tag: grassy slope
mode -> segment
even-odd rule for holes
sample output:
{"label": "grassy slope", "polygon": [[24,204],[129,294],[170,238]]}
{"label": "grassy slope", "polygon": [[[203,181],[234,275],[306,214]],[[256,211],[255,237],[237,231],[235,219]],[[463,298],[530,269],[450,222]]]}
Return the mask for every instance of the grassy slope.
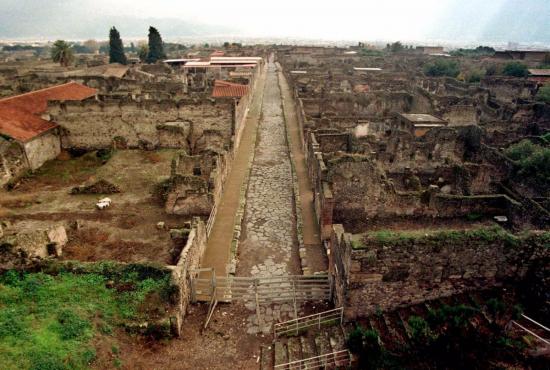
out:
{"label": "grassy slope", "polygon": [[2,369],[84,369],[95,359],[95,350],[91,341],[103,335],[110,335],[115,327],[129,320],[138,320],[143,318],[141,306],[151,292],[163,290],[167,285],[167,280],[148,278],[140,281],[134,276],[127,276],[121,281],[117,281],[115,286],[132,287],[126,291],[106,288],[107,278],[103,275],[91,273],[81,275],[66,273],[52,276],[41,273],[32,273],[21,275],[11,271],[0,277],[0,362]]}

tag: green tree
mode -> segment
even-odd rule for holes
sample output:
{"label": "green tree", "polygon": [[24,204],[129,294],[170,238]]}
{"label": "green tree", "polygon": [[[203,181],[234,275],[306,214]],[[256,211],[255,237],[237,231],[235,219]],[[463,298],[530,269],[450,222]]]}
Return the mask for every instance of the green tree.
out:
{"label": "green tree", "polygon": [[120,37],[118,30],[114,27],[111,27],[109,34],[109,62],[114,63],[127,64],[127,60],[124,51],[123,43]]}
{"label": "green tree", "polygon": [[146,62],[149,50],[147,45],[145,44],[141,44],[140,46],[139,44],[138,55],[138,56],[141,62]]}
{"label": "green tree", "polygon": [[62,40],[58,40],[54,42],[51,51],[51,56],[54,62],[60,63],[61,66],[67,67],[74,59],[74,54],[73,50],[70,45],[66,41]]}
{"label": "green tree", "polygon": [[391,52],[395,53],[403,51],[405,48],[401,42],[399,41],[392,43],[389,48]]}
{"label": "green tree", "polygon": [[438,77],[446,76],[456,78],[460,73],[459,65],[457,61],[440,59],[437,59],[435,62],[425,65],[424,72],[427,76]]}
{"label": "green tree", "polygon": [[166,58],[164,51],[164,47],[162,39],[160,34],[157,29],[151,26],[149,29],[148,40],[148,52],[146,60],[147,63],[155,63],[159,60]]}
{"label": "green tree", "polygon": [[537,93],[536,98],[539,102],[540,101],[547,103],[550,103],[550,85],[546,85],[541,87],[540,87]]}
{"label": "green tree", "polygon": [[517,62],[510,62],[505,65],[503,70],[503,74],[507,76],[516,77],[526,77],[528,74],[528,70],[527,66],[521,63]]}

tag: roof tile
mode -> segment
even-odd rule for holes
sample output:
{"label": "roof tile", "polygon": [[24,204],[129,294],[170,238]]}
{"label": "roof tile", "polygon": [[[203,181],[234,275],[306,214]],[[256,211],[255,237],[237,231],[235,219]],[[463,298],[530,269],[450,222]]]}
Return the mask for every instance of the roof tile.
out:
{"label": "roof tile", "polygon": [[0,99],[0,133],[8,136],[19,141],[25,142],[57,126],[57,124],[41,119],[40,115],[46,112],[48,101],[53,100],[75,100],[79,101],[95,95],[97,90],[74,82],[70,82],[65,84],[55,86],[11,97]]}
{"label": "roof tile", "polygon": [[246,85],[238,84],[220,80],[215,80],[212,95],[212,97],[242,97],[248,93],[249,87]]}

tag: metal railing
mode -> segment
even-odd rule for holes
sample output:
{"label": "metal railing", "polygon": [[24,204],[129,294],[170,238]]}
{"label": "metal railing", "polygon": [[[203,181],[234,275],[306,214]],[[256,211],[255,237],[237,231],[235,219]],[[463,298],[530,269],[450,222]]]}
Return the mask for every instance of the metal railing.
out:
{"label": "metal railing", "polygon": [[349,350],[339,351],[299,360],[273,366],[275,370],[310,370],[336,366],[341,367],[345,367],[351,365],[351,356]]}
{"label": "metal railing", "polygon": [[[550,341],[549,340],[544,338],[536,333],[532,330],[529,329],[517,322],[513,320],[512,319],[512,323],[524,331],[543,342],[546,345],[550,345]],[[534,324],[537,328],[538,329],[542,329],[547,332],[550,332],[550,329],[531,318],[523,314],[521,314],[522,317],[527,320],[530,324]]]}
{"label": "metal railing", "polygon": [[305,330],[315,327],[319,329],[323,326],[338,325],[343,322],[343,316],[344,310],[342,306],[338,308],[298,318],[275,324],[273,328],[275,339],[284,335],[296,335]]}

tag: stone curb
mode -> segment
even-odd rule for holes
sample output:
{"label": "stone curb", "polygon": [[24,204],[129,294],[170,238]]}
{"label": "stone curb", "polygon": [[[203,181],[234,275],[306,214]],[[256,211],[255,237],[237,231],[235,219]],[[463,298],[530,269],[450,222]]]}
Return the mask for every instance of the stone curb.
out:
{"label": "stone curb", "polygon": [[[249,179],[251,174],[253,162],[255,157],[255,153],[256,145],[258,141],[259,129],[263,115],[262,111],[263,103],[263,90],[259,107],[259,116],[258,123],[253,134],[254,135],[253,148],[247,162],[247,169],[243,181],[240,188],[239,199],[239,205],[235,217],[229,259],[226,271],[227,275],[235,276],[237,263],[237,255],[242,228],[242,223],[244,216],[246,205],[246,198],[248,190]],[[265,72],[267,78],[267,69]],[[263,88],[265,88],[265,79],[264,84]]]}
{"label": "stone curb", "polygon": [[280,79],[282,73],[279,66],[278,69],[278,83],[281,94],[281,100],[283,116],[285,123],[285,131],[287,144],[289,148],[289,155],[291,164],[291,168],[294,200],[296,213],[296,230],[298,242],[300,262],[302,273],[304,275],[312,275],[307,263],[306,252],[303,237],[303,219],[301,203],[301,199],[295,165],[295,158],[290,147],[291,143],[290,131],[287,129],[288,122],[285,111],[285,100],[282,91],[283,91]]}

